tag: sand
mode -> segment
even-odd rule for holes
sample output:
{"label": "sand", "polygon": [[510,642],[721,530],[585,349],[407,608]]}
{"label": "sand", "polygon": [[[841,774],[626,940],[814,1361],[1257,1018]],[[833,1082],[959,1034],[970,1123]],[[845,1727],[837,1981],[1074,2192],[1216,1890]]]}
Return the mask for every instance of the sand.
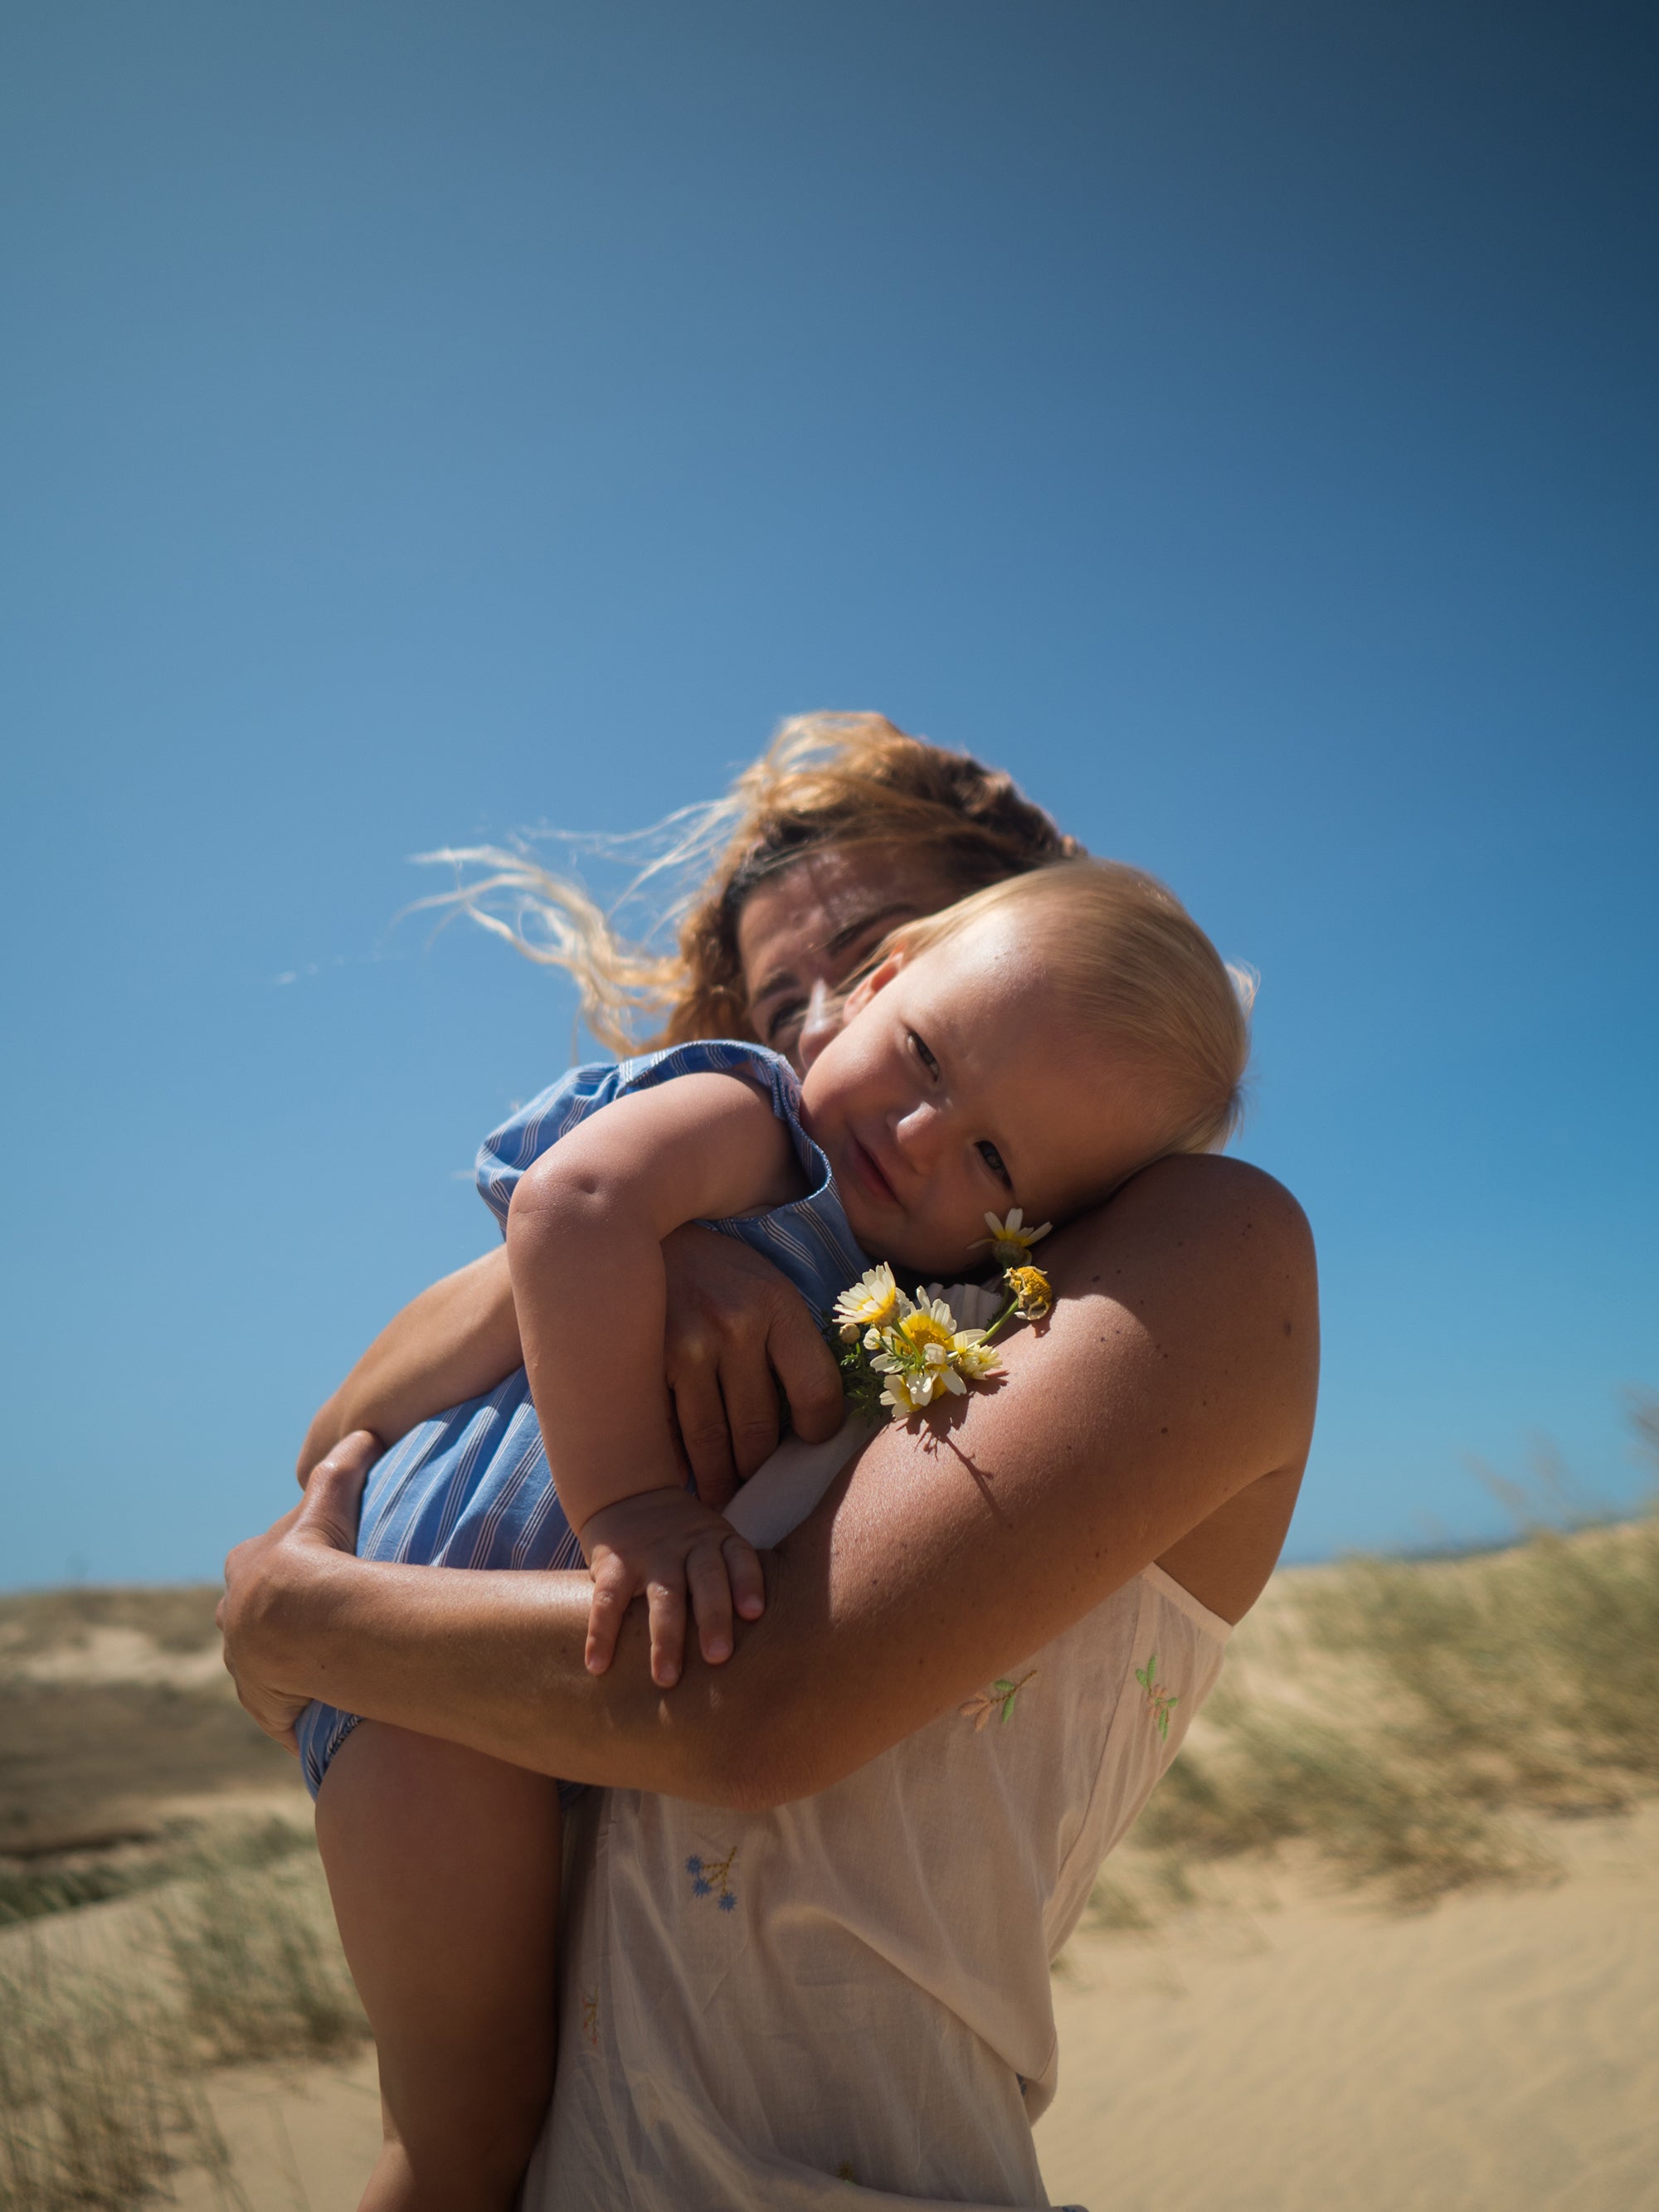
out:
{"label": "sand", "polygon": [[[1061,2088],[1037,2138],[1051,2196],[1102,2212],[1659,2212],[1659,1802],[1624,1815],[1549,1822],[1548,1849],[1563,1870],[1553,1885],[1475,1888],[1409,1913],[1339,1887],[1310,1858],[1243,1859],[1194,1870],[1200,1904],[1165,1910],[1141,1932],[1080,1935],[1055,1972]],[[161,1650],[128,1619],[83,1623],[72,1637],[0,1605],[14,1646],[0,1654],[15,1734],[13,1833],[33,1834],[36,1763],[52,1773],[51,1825],[67,1837],[123,1823],[301,1810],[293,1767],[254,1740],[216,1768],[220,1790],[205,1789],[223,1730],[240,1718],[198,1649]],[[208,2090],[250,2212],[352,2212],[380,2136],[372,2051],[360,2048],[338,2063],[228,2068],[208,2077]],[[115,1941],[138,1905],[118,1903],[33,1923],[33,1937],[54,1952]],[[223,2203],[206,2176],[179,2175],[176,2202],[191,2212]],[[136,1725],[146,1747],[144,1798],[126,1735]],[[69,1733],[25,1743],[26,1724],[49,1717]],[[118,1690],[132,1709],[103,1710]]]}
{"label": "sand", "polygon": [[1050,2194],[1107,2212],[1659,2212],[1659,1810],[1624,1820],[1586,1822],[1554,1843],[1571,1871],[1556,1887],[1475,1891],[1413,1915],[1386,1913],[1291,1882],[1273,1884],[1261,1904],[1191,1916],[1146,1937],[1079,1942],[1055,1981],[1062,2086],[1037,2135]]}
{"label": "sand", "polygon": [[[1478,1891],[1405,1916],[1322,1891],[1316,1877],[1265,1872],[1237,1881],[1233,1902],[1184,1914],[1141,1936],[1084,1937],[1072,1947],[1055,1977],[1062,2087],[1037,2136],[1050,2195],[1102,2212],[1659,2212],[1659,1808],[1626,1820],[1586,1821],[1559,1845],[1570,1871],[1554,1887]],[[211,2094],[252,2212],[351,2212],[378,2137],[372,2053],[335,2069],[240,2069],[216,2076]],[[211,2187],[191,2179],[179,2191],[185,2212],[213,2212]]]}

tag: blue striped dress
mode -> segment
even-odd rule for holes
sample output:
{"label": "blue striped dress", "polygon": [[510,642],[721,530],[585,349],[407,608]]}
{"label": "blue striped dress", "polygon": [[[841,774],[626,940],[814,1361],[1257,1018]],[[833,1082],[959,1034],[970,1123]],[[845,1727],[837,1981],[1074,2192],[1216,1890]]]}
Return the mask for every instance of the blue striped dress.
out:
{"label": "blue striped dress", "polygon": [[[580,1547],[558,1503],[522,1367],[495,1389],[422,1423],[387,1451],[372,1469],[364,1493],[357,1548],[360,1558],[472,1569],[551,1569],[581,1565]],[[611,1102],[684,1074],[711,1072],[743,1073],[762,1085],[791,1133],[808,1187],[806,1195],[781,1207],[705,1224],[747,1244],[778,1266],[816,1311],[823,1310],[869,1266],[849,1228],[823,1152],[799,1125],[799,1084],[786,1061],[762,1047],[737,1042],[696,1042],[616,1063],[593,1063],[574,1068],[493,1133],[480,1149],[476,1164],[478,1189],[504,1229],[513,1191],[526,1168],[570,1130]],[[356,1723],[356,1717],[313,1702],[296,1724],[303,1771],[313,1797],[335,1751]]]}

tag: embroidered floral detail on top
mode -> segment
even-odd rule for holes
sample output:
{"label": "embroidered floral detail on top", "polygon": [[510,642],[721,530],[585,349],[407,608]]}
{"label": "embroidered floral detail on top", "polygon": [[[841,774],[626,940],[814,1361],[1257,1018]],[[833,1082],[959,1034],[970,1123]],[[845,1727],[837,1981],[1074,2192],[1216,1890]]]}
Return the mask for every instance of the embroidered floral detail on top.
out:
{"label": "embroidered floral detail on top", "polygon": [[729,1913],[736,1909],[736,1896],[730,1886],[730,1872],[740,1847],[735,1845],[722,1860],[713,1862],[706,1861],[695,1853],[685,1860],[685,1870],[692,1880],[692,1895],[697,1899],[715,1895],[719,1911]]}
{"label": "embroidered floral detail on top", "polygon": [[1012,1715],[1020,1692],[1039,1672],[1035,1667],[1017,1679],[1000,1678],[992,1684],[988,1692],[976,1692],[957,1707],[960,1717],[972,1721],[976,1733],[984,1729],[994,1713],[1005,1725]]}
{"label": "embroidered floral detail on top", "polygon": [[1149,1712],[1162,1740],[1168,1741],[1170,1712],[1180,1701],[1178,1695],[1173,1695],[1155,1682],[1157,1656],[1155,1651],[1151,1654],[1145,1668],[1135,1669],[1135,1678],[1146,1692]]}

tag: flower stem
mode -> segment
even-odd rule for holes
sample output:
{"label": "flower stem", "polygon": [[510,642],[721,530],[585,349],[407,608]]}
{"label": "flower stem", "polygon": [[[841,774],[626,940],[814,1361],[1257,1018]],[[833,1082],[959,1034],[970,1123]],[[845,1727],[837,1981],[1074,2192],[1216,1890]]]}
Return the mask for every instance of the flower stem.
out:
{"label": "flower stem", "polygon": [[994,1340],[1010,1319],[1015,1316],[1018,1309],[1018,1299],[1011,1294],[1005,1304],[985,1331],[983,1341],[988,1342]]}

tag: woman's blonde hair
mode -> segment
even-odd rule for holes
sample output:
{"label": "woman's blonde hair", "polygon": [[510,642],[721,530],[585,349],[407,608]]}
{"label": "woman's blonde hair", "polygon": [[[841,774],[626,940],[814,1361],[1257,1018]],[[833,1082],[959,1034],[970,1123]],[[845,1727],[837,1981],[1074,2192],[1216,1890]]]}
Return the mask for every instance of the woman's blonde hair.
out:
{"label": "woman's blonde hair", "polygon": [[[534,962],[562,969],[576,981],[585,1024],[605,1046],[620,1052],[711,1036],[752,1037],[736,936],[744,902],[757,884],[824,848],[925,846],[935,869],[960,896],[1083,853],[1005,774],[902,732],[881,714],[817,712],[783,722],[763,757],[739,775],[722,799],[682,811],[635,838],[580,840],[580,849],[630,864],[634,873],[621,898],[605,909],[575,878],[547,871],[527,853],[484,845],[419,856],[484,872],[420,905],[465,913]],[[635,939],[618,927],[617,915],[635,903],[657,906],[656,921]],[[677,927],[676,950],[653,949],[652,938]]]}
{"label": "woman's blonde hair", "polygon": [[1164,1115],[1153,1157],[1219,1150],[1235,1132],[1242,1115],[1255,977],[1224,963],[1212,942],[1171,891],[1148,874],[1122,863],[1081,857],[985,888],[942,912],[905,921],[889,934],[878,958],[896,949],[912,956],[949,943],[988,915],[1007,915],[1026,927],[1042,915],[1060,923],[1041,937],[1041,963],[1057,986],[1060,1003],[1082,1031],[1106,1037],[1155,1087]]}

